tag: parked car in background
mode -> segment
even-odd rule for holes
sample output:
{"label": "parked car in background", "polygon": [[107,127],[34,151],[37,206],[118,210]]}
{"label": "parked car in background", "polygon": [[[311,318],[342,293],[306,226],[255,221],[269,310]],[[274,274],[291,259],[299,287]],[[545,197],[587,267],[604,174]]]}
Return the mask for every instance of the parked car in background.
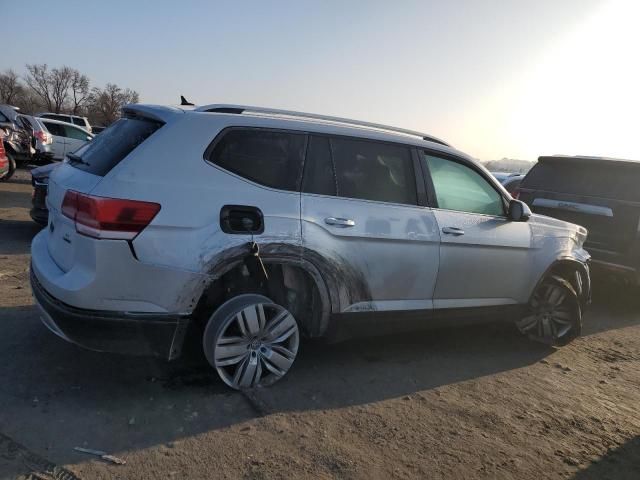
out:
{"label": "parked car in background", "polygon": [[46,226],[48,222],[48,209],[46,204],[46,200],[48,189],[49,176],[54,169],[59,167],[62,164],[59,162],[55,162],[31,170],[32,184],[33,188],[32,203],[32,207],[30,211],[31,218],[38,224],[42,226]]}
{"label": "parked car in background", "polygon": [[296,359],[300,337],[332,337],[406,331],[427,326],[509,318],[531,339],[562,346],[580,335],[582,312],[590,297],[589,257],[582,247],[587,232],[583,227],[530,213],[526,204],[511,198],[485,168],[443,141],[423,133],[347,119],[237,105],[208,105],[191,110],[151,105],[125,106],[122,118],[55,169],[48,180],[49,226],[33,238],[31,249],[31,285],[45,325],[59,337],[93,349],[162,356],[169,359],[179,357],[188,325],[198,331],[207,360],[226,384],[238,389],[270,384],[285,376]]}
{"label": "parked car in background", "polygon": [[526,202],[535,212],[582,225],[588,229],[589,233],[585,246],[591,255],[594,268],[617,273],[619,278],[626,279],[637,285],[640,276],[640,162],[636,161],[597,157],[579,156],[542,156],[525,177],[520,186],[516,197]]}
{"label": "parked car in background", "polygon": [[91,133],[92,133],[92,128],[87,118],[81,116],[44,112],[36,115],[38,117],[69,123],[78,126]]}
{"label": "parked car in background", "polygon": [[55,120],[51,120],[46,118],[41,118],[41,121],[49,132],[53,136],[52,151],[53,159],[58,160],[62,160],[69,153],[73,152],[88,141],[93,140],[93,134],[77,126],[68,123]]}
{"label": "parked car in background", "polygon": [[490,173],[495,177],[512,196],[516,190],[519,186],[525,175],[518,173],[492,172]]}
{"label": "parked car in background", "polygon": [[35,151],[33,155],[32,161],[37,164],[42,163],[48,163],[53,160],[53,136],[49,133],[47,129],[39,118],[28,115],[18,114],[17,118],[17,122],[21,122],[25,129],[31,129],[32,133],[31,144]]}

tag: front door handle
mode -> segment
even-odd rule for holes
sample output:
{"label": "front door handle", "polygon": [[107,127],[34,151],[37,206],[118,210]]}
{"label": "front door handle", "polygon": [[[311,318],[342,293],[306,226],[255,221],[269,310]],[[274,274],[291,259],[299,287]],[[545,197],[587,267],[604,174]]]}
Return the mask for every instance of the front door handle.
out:
{"label": "front door handle", "polygon": [[351,227],[355,226],[355,221],[351,219],[340,218],[332,217],[328,217],[324,220],[326,224],[342,228]]}
{"label": "front door handle", "polygon": [[456,227],[443,227],[441,231],[445,234],[449,234],[458,236],[460,235],[464,235],[464,231],[462,228]]}

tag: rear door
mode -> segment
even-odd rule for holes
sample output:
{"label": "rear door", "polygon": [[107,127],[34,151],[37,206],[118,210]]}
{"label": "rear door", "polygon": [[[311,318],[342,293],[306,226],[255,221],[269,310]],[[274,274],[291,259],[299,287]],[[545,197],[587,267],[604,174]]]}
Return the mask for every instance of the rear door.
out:
{"label": "rear door", "polygon": [[519,198],[529,204],[534,212],[581,225],[588,229],[588,236],[584,246],[596,260],[619,264],[636,263],[632,257],[638,236],[640,211],[640,195],[638,188],[640,184],[640,164],[618,161],[591,159],[579,159],[556,157],[542,157],[527,175],[520,186]]}
{"label": "rear door", "polygon": [[301,198],[302,234],[304,251],[310,260],[324,265],[326,280],[335,283],[340,295],[339,312],[385,311],[432,311],[432,297],[439,261],[438,247],[440,238],[433,212],[427,206],[423,180],[416,181],[417,156],[411,148],[403,145],[343,137],[311,135],[307,152]]}
{"label": "rear door", "polygon": [[53,152],[54,158],[59,160],[63,159],[65,155],[66,141],[66,132],[64,126],[58,123],[50,122],[45,119],[41,120],[53,138],[53,142],[51,146]]}
{"label": "rear door", "polygon": [[528,272],[531,244],[531,232],[528,223],[509,221],[506,215],[506,204],[502,195],[484,172],[462,159],[421,151],[432,185],[433,209],[441,235],[440,250],[440,264],[434,296],[434,309],[494,307],[526,302],[522,296],[530,278],[522,272]]}

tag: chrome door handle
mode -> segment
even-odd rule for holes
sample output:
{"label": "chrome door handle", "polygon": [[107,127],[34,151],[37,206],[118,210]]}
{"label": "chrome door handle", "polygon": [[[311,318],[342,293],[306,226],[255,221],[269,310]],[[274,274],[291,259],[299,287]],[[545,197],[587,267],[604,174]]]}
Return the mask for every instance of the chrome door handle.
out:
{"label": "chrome door handle", "polygon": [[324,219],[324,220],[326,224],[334,226],[343,228],[347,227],[351,227],[355,226],[355,221],[351,219],[340,218],[332,217],[328,217]]}
{"label": "chrome door handle", "polygon": [[456,227],[443,227],[441,231],[445,234],[449,234],[458,236],[460,235],[464,235],[464,231],[462,228]]}

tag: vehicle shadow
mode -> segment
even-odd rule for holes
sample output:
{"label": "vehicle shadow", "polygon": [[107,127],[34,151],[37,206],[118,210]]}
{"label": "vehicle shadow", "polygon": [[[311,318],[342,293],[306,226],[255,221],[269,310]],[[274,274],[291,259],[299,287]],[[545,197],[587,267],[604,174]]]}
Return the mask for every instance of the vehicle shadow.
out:
{"label": "vehicle shadow", "polygon": [[2,190],[0,193],[0,208],[31,208],[31,196],[30,192],[12,191]]}
{"label": "vehicle shadow", "polygon": [[130,357],[86,351],[57,338],[41,325],[34,306],[0,307],[0,315],[5,333],[0,339],[0,412],[0,431],[58,464],[78,463],[88,459],[72,450],[76,445],[119,453],[141,449],[233,425],[264,414],[283,412],[332,409],[373,403],[529,365],[549,355],[553,349],[527,341],[510,325],[500,324],[436,330],[418,334],[357,340],[331,345],[311,341],[302,344],[298,361],[287,377],[272,387],[245,394],[227,389],[197,353],[174,363],[140,357]]}
{"label": "vehicle shadow", "polygon": [[619,480],[637,480],[640,476],[640,437],[637,436],[623,445],[616,449],[611,450],[602,458],[596,462],[592,463],[585,469],[578,472],[573,478],[573,480],[600,480],[604,479]]}
{"label": "vehicle shadow", "polygon": [[0,255],[4,255],[25,254],[30,252],[31,239],[43,228],[30,220],[4,220],[0,219],[0,238],[3,240],[0,243]]}

